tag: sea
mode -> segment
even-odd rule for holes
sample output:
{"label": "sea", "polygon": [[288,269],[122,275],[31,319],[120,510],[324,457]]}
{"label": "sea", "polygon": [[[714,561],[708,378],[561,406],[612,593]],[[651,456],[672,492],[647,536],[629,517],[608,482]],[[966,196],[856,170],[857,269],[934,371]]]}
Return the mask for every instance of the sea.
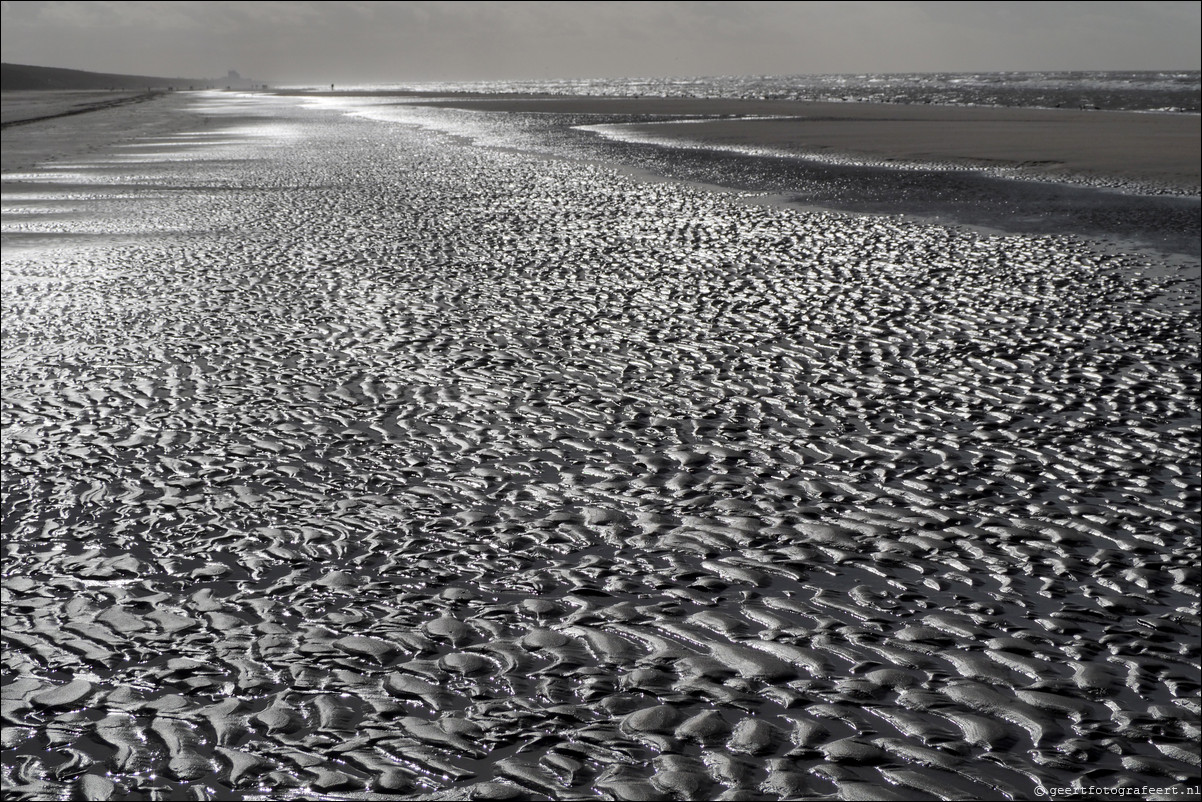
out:
{"label": "sea", "polygon": [[1173,71],[1078,71],[824,74],[807,75],[559,79],[450,82],[410,82],[339,86],[342,90],[381,90],[441,93],[477,93],[498,94],[525,93],[572,96],[671,97],[1023,107],[1054,108],[1083,108],[1118,111],[1170,112],[1198,114],[1202,108],[1202,72],[1194,70]]}

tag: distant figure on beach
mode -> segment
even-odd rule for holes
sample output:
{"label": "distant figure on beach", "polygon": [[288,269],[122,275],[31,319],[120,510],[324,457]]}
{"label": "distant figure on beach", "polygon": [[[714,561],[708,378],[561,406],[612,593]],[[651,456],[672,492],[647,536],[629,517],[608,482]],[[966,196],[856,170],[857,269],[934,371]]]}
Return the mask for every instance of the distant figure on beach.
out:
{"label": "distant figure on beach", "polygon": [[334,90],[334,86],[333,82],[330,86],[330,90],[332,91]]}

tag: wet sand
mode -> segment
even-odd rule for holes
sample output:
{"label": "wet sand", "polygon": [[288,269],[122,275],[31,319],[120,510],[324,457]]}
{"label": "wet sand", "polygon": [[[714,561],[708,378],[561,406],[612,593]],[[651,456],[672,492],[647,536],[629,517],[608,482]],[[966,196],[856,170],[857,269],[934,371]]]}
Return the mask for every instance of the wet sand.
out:
{"label": "wet sand", "polygon": [[959,228],[757,204],[756,196],[640,179],[596,164],[482,147],[437,131],[299,107],[293,99],[212,94],[172,101],[196,105],[193,127],[175,131],[142,117],[150,133],[5,177],[3,788],[13,798],[388,799],[1033,799],[1041,787],[1187,788],[1199,779],[1199,340],[1197,263],[1060,236],[990,236]]}
{"label": "wet sand", "polygon": [[196,119],[185,115],[172,116],[161,113],[162,108],[178,109],[185,100],[185,95],[173,96],[158,92],[149,93],[49,91],[4,92],[0,107],[3,111],[4,145],[0,158],[0,170],[6,174],[54,161],[62,161],[115,146],[139,137],[178,131],[195,124]]}
{"label": "wet sand", "polygon": [[1202,152],[1202,126],[1197,115],[1072,110],[770,101],[713,100],[673,98],[465,97],[422,101],[430,104],[505,112],[674,117],[770,117],[778,119],[716,119],[711,121],[624,126],[630,133],[705,146],[819,155],[858,156],[889,162],[949,163],[965,165],[1026,168],[1034,174],[1099,176],[1129,182],[1156,184],[1195,194],[1201,183],[1198,153]]}
{"label": "wet sand", "polygon": [[7,127],[91,112],[155,98],[162,93],[102,91],[20,91],[4,92],[0,99],[1,114],[0,125]]}

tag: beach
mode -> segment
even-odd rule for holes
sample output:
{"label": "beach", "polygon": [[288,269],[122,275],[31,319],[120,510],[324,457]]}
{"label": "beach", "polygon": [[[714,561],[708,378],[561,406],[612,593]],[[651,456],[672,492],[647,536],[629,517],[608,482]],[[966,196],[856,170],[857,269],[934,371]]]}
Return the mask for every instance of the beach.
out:
{"label": "beach", "polygon": [[1196,115],[1054,109],[678,98],[589,98],[548,96],[537,98],[475,97],[424,101],[436,105],[492,111],[593,115],[667,116],[692,120],[654,124],[627,124],[631,134],[679,142],[695,142],[698,147],[755,150],[783,154],[818,153],[877,162],[947,164],[1024,168],[1032,175],[1074,174],[1144,184],[1160,184],[1184,194],[1197,194],[1200,182],[1197,160],[1201,136]]}
{"label": "beach", "polygon": [[1202,144],[1196,115],[1034,108],[772,101],[741,99],[460,95],[389,91],[332,93],[294,92],[321,107],[361,104],[356,112],[376,119],[428,127],[475,142],[634,168],[645,176],[752,192],[796,207],[884,215],[901,213],[912,219],[1010,233],[1069,234],[1197,257],[1202,251],[1197,153]]}
{"label": "beach", "polygon": [[[1031,799],[1054,788],[1197,788],[1199,781],[1199,290],[1196,181],[1197,117],[1056,111],[1066,128],[1045,137],[1043,113],[883,108],[729,111],[719,101],[418,98],[198,92],[5,130],[5,151],[40,154],[5,166],[4,185],[4,791],[16,799]],[[745,149],[835,149],[857,164],[759,157]],[[678,149],[596,133],[597,124],[688,143]],[[788,116],[787,120],[666,122],[678,114]],[[948,186],[941,225],[918,197]],[[1039,182],[991,172],[995,163],[1042,170]],[[1106,133],[1067,145],[1100,118]],[[55,126],[55,157],[35,125]]]}
{"label": "beach", "polygon": [[67,159],[113,146],[134,137],[163,134],[179,130],[182,120],[141,105],[151,100],[169,103],[161,92],[106,91],[6,91],[0,98],[0,106],[3,110],[4,147],[0,160],[0,171],[8,174],[48,162]]}
{"label": "beach", "polygon": [[7,127],[86,113],[156,98],[161,93],[116,91],[79,91],[61,90],[57,91],[6,91],[0,98],[4,115],[0,124]]}

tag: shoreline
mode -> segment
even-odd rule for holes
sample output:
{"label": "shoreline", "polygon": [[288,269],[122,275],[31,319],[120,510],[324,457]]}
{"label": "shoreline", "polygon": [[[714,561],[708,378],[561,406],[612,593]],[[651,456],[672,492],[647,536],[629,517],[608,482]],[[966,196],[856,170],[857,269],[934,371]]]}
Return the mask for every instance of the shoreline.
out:
{"label": "shoreline", "polygon": [[892,167],[948,165],[963,168],[1018,169],[1020,178],[1069,180],[1073,177],[1159,187],[1184,196],[1198,195],[1202,174],[1197,157],[1202,144],[1198,115],[1065,109],[676,98],[456,95],[384,91],[380,92],[275,92],[283,96],[394,97],[421,105],[482,111],[633,118],[623,122],[606,121],[607,126],[620,126],[636,140],[671,146],[706,148],[816,159],[849,157]]}
{"label": "shoreline", "polygon": [[[351,112],[361,97],[360,111],[373,118],[428,127],[483,144],[578,161],[630,168],[667,179],[771,196],[801,208],[857,214],[896,215],[940,225],[960,225],[1022,235],[1068,234],[1099,242],[1129,242],[1156,252],[1202,256],[1196,161],[1181,156],[1197,150],[1197,117],[1026,109],[768,101],[536,96],[500,98],[476,95],[445,98],[386,92],[344,93],[290,93],[315,100],[348,98],[335,106]],[[848,156],[834,146],[848,128],[859,130],[861,154]],[[800,145],[797,127],[828,137],[826,151]],[[1151,148],[1149,130],[1175,145]],[[1044,130],[1050,123],[1063,127],[1058,140],[1051,141]],[[1146,161],[1142,169],[1128,169],[1134,152]],[[976,134],[976,141],[961,142],[961,130]],[[1085,136],[1095,128],[1106,136]],[[1057,168],[1056,159],[1074,162]]]}

